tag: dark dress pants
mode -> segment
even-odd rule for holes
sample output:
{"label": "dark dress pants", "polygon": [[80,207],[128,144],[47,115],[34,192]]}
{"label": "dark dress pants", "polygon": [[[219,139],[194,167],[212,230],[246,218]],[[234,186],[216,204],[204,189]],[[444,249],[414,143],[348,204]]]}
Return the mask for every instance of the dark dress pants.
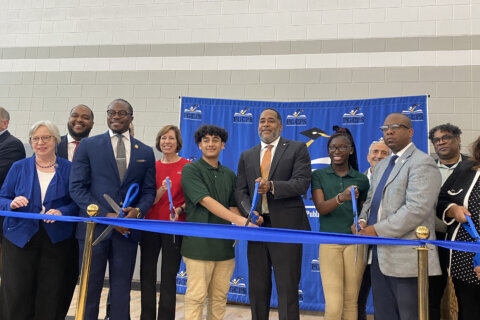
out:
{"label": "dark dress pants", "polygon": [[[131,282],[134,270],[138,243],[129,238],[127,239],[114,229],[110,238],[102,241],[97,245],[93,247],[92,254],[90,274],[85,312],[85,320],[98,320],[99,304],[104,281],[107,262],[109,263],[109,277],[111,304],[110,319],[115,320],[130,320],[130,298]],[[82,255],[84,247],[84,242],[82,239],[79,243],[79,255],[80,265],[82,262]]]}
{"label": "dark dress pants", "polygon": [[67,315],[78,279],[79,273],[79,261],[78,242],[76,238],[73,236],[66,240],[68,248],[68,255],[63,284],[62,288],[63,292],[60,298],[61,299],[58,304],[58,319],[65,319]]}
{"label": "dark dress pants", "polygon": [[63,319],[57,315],[58,304],[61,298],[64,275],[68,257],[68,241],[62,241],[53,245],[41,222],[40,229],[24,247],[20,248],[5,238],[3,238],[3,264],[2,280],[0,288],[0,319],[5,320],[56,320]]}
{"label": "dark dress pants", "polygon": [[480,285],[476,285],[465,282],[455,278],[453,278],[454,288],[455,286],[455,292],[458,300],[459,308],[459,320],[467,320],[480,319]]}
{"label": "dark dress pants", "polygon": [[362,283],[360,288],[357,302],[358,306],[358,320],[367,320],[367,314],[366,309],[368,298],[370,292],[371,286],[371,280],[370,265],[367,265],[365,269],[364,274],[362,279]]}
{"label": "dark dress pants", "polygon": [[416,277],[403,278],[386,276],[381,272],[378,261],[376,246],[373,246],[372,252],[373,254],[371,268],[371,278],[374,306],[374,315],[376,320],[418,320],[418,286]]}
{"label": "dark dress pants", "polygon": [[[299,306],[298,295],[299,283],[301,275],[302,253],[303,248],[301,244],[292,244],[248,241],[247,252],[249,276],[249,296],[252,315],[252,320],[266,320],[269,316],[270,304],[272,285],[271,277],[272,267],[277,288],[278,298],[278,302],[279,320],[292,320],[299,319]],[[271,227],[269,219],[264,217],[264,221],[263,227]]]}
{"label": "dark dress pants", "polygon": [[[181,249],[182,236],[175,236],[175,244],[173,241],[173,235],[142,231],[142,239],[140,243],[141,253],[140,271],[141,287],[141,320],[153,320],[158,319],[175,320],[176,296],[176,278],[179,268],[181,260],[180,247]],[[162,252],[161,271],[160,296],[158,307],[158,317],[156,317],[156,295],[157,267],[160,251]]]}
{"label": "dark dress pants", "polygon": [[[441,301],[446,287],[448,276],[447,270],[449,261],[449,250],[441,247],[438,247],[439,258],[442,274],[437,276],[429,276],[429,318],[432,320],[441,320]],[[445,238],[444,234],[442,238],[442,236],[437,234],[437,239],[443,239]]]}

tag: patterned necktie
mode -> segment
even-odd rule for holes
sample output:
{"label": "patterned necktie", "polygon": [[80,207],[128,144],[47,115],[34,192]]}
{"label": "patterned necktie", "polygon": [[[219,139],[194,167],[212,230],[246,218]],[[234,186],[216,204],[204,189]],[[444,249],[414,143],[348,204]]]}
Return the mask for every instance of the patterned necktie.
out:
{"label": "patterned necktie", "polygon": [[123,140],[123,136],[120,134],[116,134],[117,139],[117,143],[116,152],[117,150],[116,157],[116,161],[120,179],[122,181],[125,174],[127,168],[126,163],[126,155],[125,146]]}
{"label": "patterned necktie", "polygon": [[[271,151],[273,147],[273,145],[267,145],[266,148],[267,148],[262,159],[260,168],[261,170],[261,175],[263,179],[268,180],[271,163],[272,155]],[[264,194],[262,196],[262,213],[269,213],[268,207],[267,196],[268,195]]]}
{"label": "patterned necktie", "polygon": [[397,155],[393,155],[390,160],[388,165],[384,172],[378,185],[373,196],[370,209],[370,213],[368,219],[368,225],[373,225],[377,223],[378,217],[378,212],[383,195],[383,191],[385,187],[386,183],[391,172],[395,165],[395,162],[398,157]]}

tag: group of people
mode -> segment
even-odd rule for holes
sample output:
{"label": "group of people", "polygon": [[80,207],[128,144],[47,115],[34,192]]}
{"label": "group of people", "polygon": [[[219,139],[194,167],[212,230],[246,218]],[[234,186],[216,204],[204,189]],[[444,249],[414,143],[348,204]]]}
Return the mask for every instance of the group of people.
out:
{"label": "group of people", "polygon": [[[480,198],[480,138],[474,142],[470,158],[460,154],[460,128],[449,124],[433,128],[428,135],[438,156],[437,162],[414,146],[411,120],[399,112],[388,115],[380,128],[384,138],[371,144],[367,158],[371,166],[364,174],[359,171],[354,139],[348,129],[336,127],[327,144],[331,165],[312,173],[309,153],[305,143],[282,138],[282,116],[274,109],[263,110],[258,121],[259,144],[241,154],[236,174],[218,161],[228,139],[228,132],[219,126],[201,125],[193,137],[203,155],[199,160],[192,162],[179,156],[183,141],[177,125],[167,125],[158,132],[154,146],[163,154],[156,163],[152,149],[133,137],[133,108],[127,100],[116,99],[107,106],[107,133],[89,137],[94,121],[93,111],[85,105],[73,107],[67,124],[68,135],[60,137],[58,128],[49,121],[39,121],[29,130],[29,141],[35,154],[26,160],[22,143],[8,133],[9,114],[0,106],[0,179],[0,210],[67,216],[87,216],[86,207],[95,202],[99,207],[99,216],[115,218],[118,214],[103,197],[108,194],[121,207],[132,184],[138,184],[139,192],[123,210],[125,218],[257,226],[306,230],[310,227],[302,197],[311,185],[313,201],[320,216],[320,231],[415,240],[415,227],[423,225],[452,240],[475,241],[461,225],[470,215],[479,231]],[[185,298],[185,319],[202,319],[204,304],[208,302],[207,319],[220,319],[224,317],[231,276],[235,267],[233,240],[171,235],[116,227],[93,250],[85,313],[85,319],[98,319],[100,297],[108,261],[110,290],[108,318],[130,320],[130,292],[138,245],[140,243],[141,319],[175,319],[176,276],[182,257],[188,274]],[[0,319],[65,319],[77,280],[85,241],[85,225],[45,219],[34,220],[6,216],[3,226]],[[365,319],[365,305],[371,284],[376,319],[416,319],[418,312],[416,251],[406,246],[377,246],[321,244],[319,248],[319,263],[326,304],[325,319]],[[252,319],[268,319],[272,286],[272,270],[277,289],[280,319],[299,319],[298,291],[302,264],[302,245],[256,241],[249,241],[247,250],[249,277],[249,294]],[[436,247],[429,249],[430,301],[432,318],[439,319],[439,304],[448,274],[452,277],[459,303],[460,320],[480,317],[480,267],[473,264],[474,253],[440,250],[440,263]],[[260,198],[255,209],[256,224],[248,220],[257,181]],[[162,255],[160,294],[158,309],[156,299],[157,267],[160,251]],[[359,210],[360,217],[358,229],[353,223],[354,201]],[[106,225],[96,225],[95,239],[106,230]],[[171,207],[168,190],[174,203]]]}

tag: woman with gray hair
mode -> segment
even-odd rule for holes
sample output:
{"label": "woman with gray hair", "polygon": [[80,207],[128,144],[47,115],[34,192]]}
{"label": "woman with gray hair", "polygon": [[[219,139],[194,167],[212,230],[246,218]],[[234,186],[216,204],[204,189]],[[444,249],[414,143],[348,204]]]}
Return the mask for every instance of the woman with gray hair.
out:
{"label": "woman with gray hair", "polygon": [[[6,217],[3,226],[4,235],[2,244],[3,268],[0,290],[0,318],[5,320],[16,319],[40,319],[45,320],[56,319],[57,304],[60,298],[63,277],[71,244],[70,237],[73,231],[73,223],[60,222],[53,220],[37,220],[12,217]],[[35,153],[32,157],[15,162],[8,173],[0,192],[0,210],[55,215],[78,215],[78,209],[70,197],[68,191],[71,162],[55,156],[56,145],[61,141],[58,128],[49,121],[39,121],[32,126],[29,132],[29,141]]]}

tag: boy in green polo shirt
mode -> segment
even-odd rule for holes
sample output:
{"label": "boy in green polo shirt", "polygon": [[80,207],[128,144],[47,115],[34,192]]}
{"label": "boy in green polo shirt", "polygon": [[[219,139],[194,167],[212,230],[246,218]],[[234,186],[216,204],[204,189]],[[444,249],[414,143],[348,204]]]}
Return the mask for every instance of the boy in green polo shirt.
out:
{"label": "boy in green polo shirt", "polygon": [[[181,183],[186,203],[186,222],[245,225],[246,219],[240,213],[234,199],[235,179],[236,175],[232,170],[221,165],[218,160],[220,153],[224,148],[229,134],[222,128],[211,125],[203,125],[194,133],[195,141],[202,152],[202,158],[195,162],[189,163],[183,167]],[[202,319],[203,306],[208,295],[208,314],[207,319],[222,319],[225,313],[230,281],[235,266],[233,240],[218,239],[184,236],[181,251],[185,263],[188,276],[185,298],[185,320],[191,320]]]}

